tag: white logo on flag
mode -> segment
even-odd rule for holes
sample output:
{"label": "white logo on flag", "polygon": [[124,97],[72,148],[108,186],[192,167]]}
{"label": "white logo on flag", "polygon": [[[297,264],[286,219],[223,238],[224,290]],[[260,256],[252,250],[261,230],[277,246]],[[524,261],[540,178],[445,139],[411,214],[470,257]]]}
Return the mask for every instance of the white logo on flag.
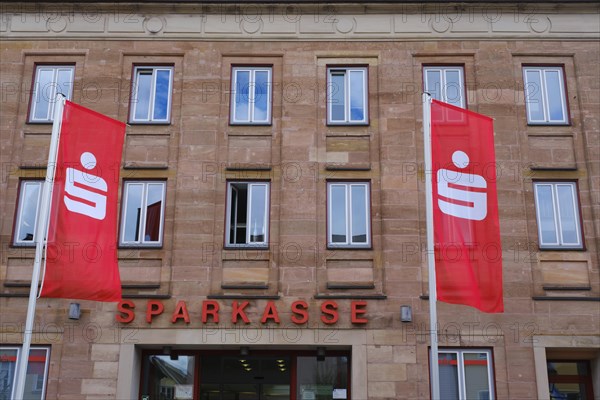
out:
{"label": "white logo on flag", "polygon": [[[69,211],[85,215],[95,219],[101,220],[105,219],[106,211],[107,196],[90,190],[85,188],[91,188],[106,193],[108,188],[105,180],[97,176],[72,168],[66,168],[65,193],[77,199],[72,199],[65,195],[63,199],[66,206]],[[80,158],[81,165],[86,169],[93,169],[96,165],[96,158],[91,152],[84,152]]]}
{"label": "white logo on flag", "polygon": [[[487,189],[487,184],[484,178],[480,175],[470,174],[443,169],[439,169],[437,173],[438,191],[438,195],[446,198],[464,203],[468,203],[467,205],[451,202],[438,198],[438,204],[442,212],[455,217],[472,220],[483,220],[487,214],[487,194],[483,192],[470,191],[465,188]],[[466,168],[470,161],[467,154],[460,150],[454,152],[452,155],[453,164],[458,168]],[[455,187],[450,187],[450,183],[453,186],[461,186],[466,189],[459,189]]]}

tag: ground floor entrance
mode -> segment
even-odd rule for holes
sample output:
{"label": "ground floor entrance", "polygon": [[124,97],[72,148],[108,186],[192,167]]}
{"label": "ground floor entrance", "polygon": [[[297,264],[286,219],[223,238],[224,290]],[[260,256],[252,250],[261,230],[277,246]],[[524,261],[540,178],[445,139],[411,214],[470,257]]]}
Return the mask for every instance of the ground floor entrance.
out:
{"label": "ground floor entrance", "polygon": [[197,351],[175,350],[167,346],[159,351],[145,351],[143,355],[140,388],[140,399],[145,400],[289,400],[311,400],[350,399],[350,352],[339,351],[327,352],[323,347],[314,350],[290,351],[281,351],[251,350],[245,347],[234,351],[217,351],[205,350]]}

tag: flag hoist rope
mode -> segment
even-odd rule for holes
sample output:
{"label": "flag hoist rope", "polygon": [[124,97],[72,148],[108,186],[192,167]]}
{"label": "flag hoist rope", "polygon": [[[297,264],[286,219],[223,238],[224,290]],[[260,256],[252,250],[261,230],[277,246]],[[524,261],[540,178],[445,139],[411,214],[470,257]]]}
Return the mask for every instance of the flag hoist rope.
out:
{"label": "flag hoist rope", "polygon": [[440,400],[439,373],[438,341],[437,332],[437,299],[434,244],[434,226],[433,222],[432,163],[431,134],[431,107],[432,99],[430,93],[423,93],[422,99],[423,107],[424,158],[425,166],[426,215],[427,258],[428,264],[428,271],[430,322],[430,343],[431,347],[430,372],[431,398],[434,400]]}
{"label": "flag hoist rope", "polygon": [[56,167],[59,140],[62,117],[65,101],[65,97],[61,94],[57,94],[54,110],[53,123],[45,182],[43,185],[40,208],[36,224],[35,239],[36,247],[29,298],[25,328],[23,336],[23,343],[22,348],[19,354],[17,365],[16,383],[13,395],[14,400],[22,400],[24,396],[25,383],[30,349],[33,330],[39,278],[48,231],[48,225],[52,192]]}

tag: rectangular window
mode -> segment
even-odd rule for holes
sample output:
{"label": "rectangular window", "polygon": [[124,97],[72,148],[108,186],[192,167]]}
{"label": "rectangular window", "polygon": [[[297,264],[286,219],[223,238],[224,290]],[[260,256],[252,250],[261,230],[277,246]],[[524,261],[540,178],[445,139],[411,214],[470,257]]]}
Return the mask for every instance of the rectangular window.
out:
{"label": "rectangular window", "polygon": [[170,123],[170,117],[171,101],[172,91],[173,67],[154,67],[138,66],[134,68],[134,75],[133,88],[131,102],[131,110],[130,123]]}
{"label": "rectangular window", "polygon": [[582,400],[593,399],[593,376],[591,372],[590,363],[588,360],[548,360],[547,364],[550,398],[552,400],[568,400],[573,399]]}
{"label": "rectangular window", "polygon": [[466,106],[465,96],[464,71],[462,66],[429,66],[423,68],[425,91],[431,94],[432,98],[458,107],[465,108]]}
{"label": "rectangular window", "polygon": [[271,124],[271,107],[272,67],[234,67],[232,71],[232,88],[231,103],[230,124]]}
{"label": "rectangular window", "polygon": [[566,92],[563,78],[564,76],[562,67],[523,67],[524,80],[525,100],[527,112],[527,119],[529,124],[568,124],[568,120],[566,102]]}
{"label": "rectangular window", "polygon": [[35,71],[35,75],[30,107],[29,122],[34,123],[49,123],[53,121],[54,110],[54,106],[56,102],[56,96],[58,93],[63,94],[69,101],[72,97],[75,66],[71,65],[56,66],[42,65],[37,65]]}
{"label": "rectangular window", "polygon": [[266,247],[268,243],[269,213],[269,182],[258,182],[254,183],[246,182],[228,182],[227,207],[227,223],[226,246],[255,246]]}
{"label": "rectangular window", "polygon": [[166,183],[158,181],[150,181],[146,182],[138,181],[131,181],[124,184],[120,242],[120,246],[141,246],[158,247],[162,245],[164,210],[165,191]]}
{"label": "rectangular window", "polygon": [[333,68],[328,68],[327,87],[327,120],[330,125],[342,124],[355,125],[364,125],[368,124],[368,103],[367,68]]}
{"label": "rectangular window", "polygon": [[490,350],[472,349],[459,349],[445,350],[439,349],[439,368],[440,394],[443,399],[452,400],[465,400],[469,399],[484,400],[494,400],[494,390],[493,373]]}
{"label": "rectangular window", "polygon": [[13,244],[18,245],[25,246],[29,245],[33,246],[35,243],[36,224],[38,215],[43,184],[43,180],[22,180],[20,183],[18,204],[16,218],[15,228],[13,238]]}
{"label": "rectangular window", "polygon": [[328,246],[343,247],[370,247],[370,196],[368,183],[356,183],[328,182]]}
{"label": "rectangular window", "polygon": [[577,193],[577,188],[575,182],[535,182],[534,184],[536,211],[539,241],[540,248],[572,248],[579,249],[583,247],[579,213],[579,205]]}
{"label": "rectangular window", "polygon": [[[31,347],[29,357],[25,383],[24,399],[33,400],[44,400],[47,382],[49,354],[49,348],[37,347]],[[14,346],[0,346],[0,400],[6,400],[13,399],[16,395],[12,392],[15,390],[16,368],[18,356],[21,351],[21,347]]]}

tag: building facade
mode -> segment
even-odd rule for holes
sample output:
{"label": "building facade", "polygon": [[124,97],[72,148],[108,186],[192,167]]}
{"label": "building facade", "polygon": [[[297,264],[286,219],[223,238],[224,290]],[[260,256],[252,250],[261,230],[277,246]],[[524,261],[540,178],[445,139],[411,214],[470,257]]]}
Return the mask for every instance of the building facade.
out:
{"label": "building facade", "polygon": [[[25,316],[33,261],[34,228],[40,189],[45,175],[55,93],[61,92],[77,103],[128,124],[120,174],[119,259],[124,301],[118,304],[39,298],[26,389],[27,399],[429,399],[429,322],[421,95],[425,89],[437,99],[493,117],[502,250],[491,248],[489,257],[502,257],[505,313],[488,315],[466,306],[438,303],[441,386],[444,399],[600,399],[600,83],[599,6],[592,2],[534,3],[490,2],[444,3],[177,3],[3,3],[0,30],[1,115],[0,142],[2,161],[0,205],[0,399],[11,399]],[[93,244],[77,243],[62,252],[79,251],[94,258]],[[80,305],[80,315],[70,315],[71,302]]]}

